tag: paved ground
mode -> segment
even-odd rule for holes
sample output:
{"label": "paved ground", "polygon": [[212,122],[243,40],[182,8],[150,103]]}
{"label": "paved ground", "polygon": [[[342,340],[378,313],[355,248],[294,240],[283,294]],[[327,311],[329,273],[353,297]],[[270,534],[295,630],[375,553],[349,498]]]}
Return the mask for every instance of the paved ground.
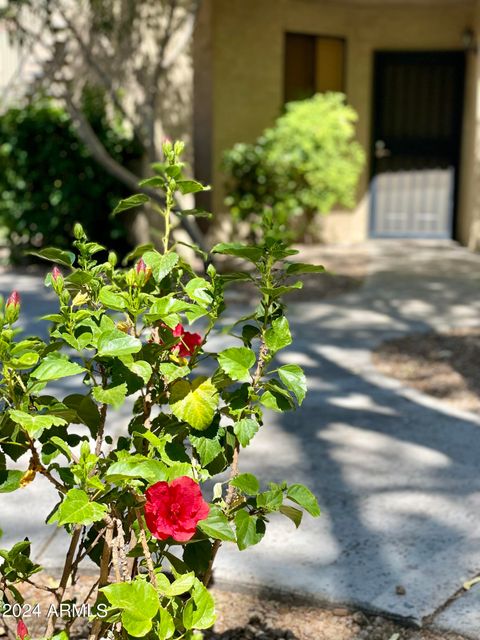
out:
{"label": "paved ground", "polygon": [[[216,573],[217,582],[268,590],[292,591],[323,601],[352,604],[407,619],[417,624],[430,623],[477,639],[480,634],[480,585],[449,604],[464,582],[480,572],[480,479],[477,468],[480,457],[480,417],[450,409],[379,374],[371,367],[370,350],[383,340],[410,332],[480,324],[480,258],[451,243],[381,241],[365,246],[371,257],[371,272],[364,286],[353,293],[326,301],[303,302],[290,308],[295,344],[281,359],[302,364],[308,375],[310,392],[301,410],[284,416],[270,415],[254,446],[242,457],[241,468],[267,479],[306,482],[317,494],[324,513],[319,520],[307,519],[297,534],[290,522],[273,517],[268,534],[259,546],[243,554],[225,546],[220,555]],[[0,525],[5,530],[4,546],[23,535],[38,533],[55,497],[39,480],[20,493],[0,496]],[[50,305],[36,277],[0,274],[0,291],[7,291],[14,285],[24,292],[24,305],[32,317]],[[63,539],[51,528],[34,550],[45,566],[56,567]],[[112,427],[116,432],[123,427],[121,418]]]}

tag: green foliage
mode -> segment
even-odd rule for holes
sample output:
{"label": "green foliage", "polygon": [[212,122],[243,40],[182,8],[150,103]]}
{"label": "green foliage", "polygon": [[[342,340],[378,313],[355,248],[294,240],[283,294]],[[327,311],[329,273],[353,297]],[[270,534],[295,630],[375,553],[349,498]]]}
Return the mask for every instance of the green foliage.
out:
{"label": "green foliage", "polygon": [[[227,175],[227,204],[235,220],[246,220],[251,223],[254,233],[258,235],[262,230],[261,219],[268,211],[274,220],[273,234],[277,237],[295,239],[308,232],[315,213],[328,213],[334,206],[354,207],[357,182],[364,163],[364,154],[359,144],[354,141],[356,114],[353,109],[345,104],[345,96],[337,93],[317,94],[311,99],[287,104],[285,113],[252,144],[238,143],[224,155],[224,168]],[[294,218],[302,216],[303,220],[294,222]]]}
{"label": "green foliage", "polygon": [[[42,99],[19,108],[12,108],[0,116],[0,224],[7,232],[7,238],[14,261],[25,260],[25,251],[36,251],[47,244],[67,249],[75,220],[80,220],[91,239],[103,244],[108,242],[117,252],[124,254],[128,249],[125,226],[121,216],[114,219],[109,215],[114,204],[125,192],[124,187],[102,169],[79,140],[69,117],[61,108],[46,100]],[[140,158],[141,149],[124,134],[110,127],[100,105],[96,103],[87,112],[93,127],[110,154],[124,166]]]}
{"label": "green foliage", "polygon": [[[134,265],[118,269],[115,259],[102,260],[103,247],[89,240],[80,224],[74,226],[73,251],[45,248],[38,255],[57,264],[45,281],[58,297],[58,311],[43,319],[51,325],[49,340],[20,337],[14,326],[21,308],[18,293],[0,304],[0,408],[0,492],[13,493],[41,475],[52,483],[58,502],[46,521],[65,528],[72,538],[63,576],[75,576],[81,559],[87,556],[100,567],[100,586],[91,637],[151,637],[194,640],[195,631],[211,627],[215,620],[214,600],[207,589],[215,556],[221,543],[234,543],[242,550],[262,541],[271,512],[279,512],[299,526],[304,510],[313,516],[320,514],[314,495],[304,486],[270,483],[266,489],[252,473],[239,473],[239,455],[262,427],[264,405],[279,411],[293,409],[304,400],[306,379],[299,365],[275,365],[274,356],[293,341],[281,297],[299,284],[288,285],[294,251],[268,237],[255,248],[235,243],[218,244],[213,251],[249,260],[255,269],[248,278],[257,288],[261,301],[247,318],[242,318],[229,330],[231,347],[212,352],[206,339],[212,332],[225,333],[220,323],[226,308],[224,291],[233,278],[218,274],[213,264],[200,276],[176,253],[168,231],[176,191],[199,190],[200,184],[183,178],[180,143],[164,143],[165,162],[156,164],[155,186],[165,193],[165,206],[157,211],[164,219],[163,253],[146,246],[133,252]],[[17,585],[41,569],[29,559],[30,542],[24,540],[10,550],[1,550],[0,584],[10,600],[19,598]],[[158,500],[165,500],[165,491],[188,487],[187,508],[183,514],[178,495],[165,512],[175,526],[185,517],[184,529],[160,533],[149,519],[149,501],[161,487]],[[132,414],[128,429],[113,439],[106,420],[129,399]],[[200,333],[186,332],[183,325],[197,323]],[[57,381],[68,378],[70,391],[61,391]],[[28,468],[12,467],[26,453]],[[212,495],[207,496],[206,481],[217,480]],[[169,552],[172,545],[183,546],[181,554]],[[194,491],[201,507],[195,507]],[[77,393],[70,392],[77,381]]]}

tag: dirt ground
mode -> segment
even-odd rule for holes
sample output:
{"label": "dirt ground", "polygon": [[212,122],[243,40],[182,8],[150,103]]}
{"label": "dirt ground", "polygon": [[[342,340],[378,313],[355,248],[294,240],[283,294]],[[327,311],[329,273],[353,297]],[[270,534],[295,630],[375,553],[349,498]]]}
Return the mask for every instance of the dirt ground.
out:
{"label": "dirt ground", "polygon": [[[204,640],[428,640],[463,640],[459,636],[426,630],[412,629],[378,616],[366,615],[360,611],[350,610],[343,607],[329,608],[287,599],[278,600],[242,593],[224,590],[214,587],[212,591],[217,603],[218,620],[213,631],[206,632]],[[21,589],[26,603],[39,606],[40,616],[23,617],[32,638],[42,637],[45,631],[47,610],[53,601],[52,595],[44,590],[37,589],[29,584]],[[81,576],[74,589],[66,592],[64,602],[74,598],[78,605],[83,603],[90,590],[94,579],[90,576]],[[0,618],[0,636],[7,640],[14,640],[15,619],[8,617]],[[88,624],[86,618],[78,618],[72,625],[71,636],[80,640],[87,637]],[[56,586],[56,579],[43,575],[35,578],[37,583],[52,587]],[[94,600],[94,593],[89,602]]]}
{"label": "dirt ground", "polygon": [[377,348],[373,355],[373,362],[383,374],[396,378],[422,392],[449,403],[460,409],[476,412],[480,412],[480,378],[479,373],[480,351],[480,329],[474,328],[453,329],[447,333],[438,333],[416,334],[385,342]]}

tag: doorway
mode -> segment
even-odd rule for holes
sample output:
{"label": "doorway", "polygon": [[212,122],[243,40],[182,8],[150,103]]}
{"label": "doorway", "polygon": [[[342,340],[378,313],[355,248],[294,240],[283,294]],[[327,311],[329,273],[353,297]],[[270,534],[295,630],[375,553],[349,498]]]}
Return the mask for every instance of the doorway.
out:
{"label": "doorway", "polygon": [[374,61],[373,136],[371,172],[371,200],[370,233],[372,237],[448,238],[453,236],[454,220],[457,197],[462,125],[465,64],[464,52],[389,52],[376,52]]}

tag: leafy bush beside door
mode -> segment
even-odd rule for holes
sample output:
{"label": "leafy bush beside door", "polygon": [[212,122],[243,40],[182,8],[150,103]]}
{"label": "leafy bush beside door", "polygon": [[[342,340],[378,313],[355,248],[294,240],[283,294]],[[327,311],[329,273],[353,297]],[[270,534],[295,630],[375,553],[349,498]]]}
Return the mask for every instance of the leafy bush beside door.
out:
{"label": "leafy bush beside door", "polygon": [[358,179],[364,165],[365,156],[362,148],[355,138],[356,112],[345,103],[345,95],[338,93],[316,94],[312,99],[287,104],[285,113],[278,118],[274,126],[266,130],[253,144],[239,143],[224,154],[224,166],[227,176],[227,194],[226,203],[234,219],[238,221],[244,220],[251,223],[253,233],[258,235],[261,228],[261,219],[266,212],[271,211],[275,222],[275,231],[279,236],[300,240],[311,232],[312,224],[317,213],[328,214],[335,206],[354,207]]}

